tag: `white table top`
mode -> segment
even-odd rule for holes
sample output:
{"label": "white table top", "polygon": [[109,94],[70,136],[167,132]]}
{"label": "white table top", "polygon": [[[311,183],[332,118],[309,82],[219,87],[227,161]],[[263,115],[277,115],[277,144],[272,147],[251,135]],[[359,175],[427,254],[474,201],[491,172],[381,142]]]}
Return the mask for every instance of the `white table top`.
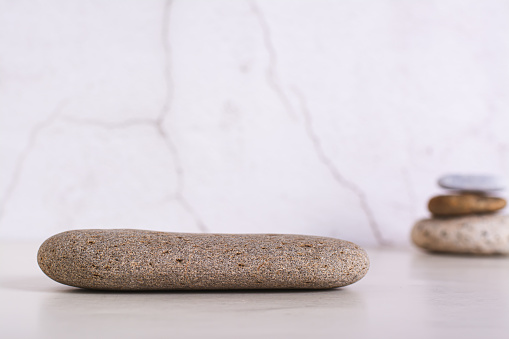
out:
{"label": "white table top", "polygon": [[36,261],[37,244],[11,243],[0,243],[0,338],[7,338],[200,338],[258,338],[262,337],[295,338],[335,337],[348,338],[490,338],[509,338],[509,257],[473,257],[430,255],[414,249],[368,249],[371,261],[370,273],[358,283],[344,288],[324,291],[214,292],[117,293],[94,292],[63,286],[47,278],[38,268]]}

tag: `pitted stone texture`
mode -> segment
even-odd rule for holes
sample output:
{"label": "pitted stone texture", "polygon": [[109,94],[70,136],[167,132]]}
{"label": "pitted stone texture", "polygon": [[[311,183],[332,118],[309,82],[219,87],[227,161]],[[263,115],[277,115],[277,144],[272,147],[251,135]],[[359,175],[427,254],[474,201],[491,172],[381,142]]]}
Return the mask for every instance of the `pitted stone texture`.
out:
{"label": "pitted stone texture", "polygon": [[429,219],[418,221],[413,228],[411,235],[412,241],[418,246],[429,251],[458,253],[469,254],[509,254],[509,215],[486,215],[484,216],[469,216],[453,218]]}
{"label": "pitted stone texture", "polygon": [[486,192],[490,191],[501,190],[505,188],[506,184],[503,179],[503,178],[495,176],[489,175],[464,175],[455,174],[451,175],[446,175],[438,179],[438,185],[444,188],[461,191],[474,192]]}
{"label": "pitted stone texture", "polygon": [[350,242],[326,237],[295,235],[257,234],[198,234],[172,233],[125,229],[109,230],[79,230],[64,232],[51,237],[42,244],[38,253],[38,263],[45,274],[59,283],[82,288],[110,290],[191,290],[252,289],[318,289],[333,288],[352,284],[365,276],[369,267],[369,259],[364,249]]}
{"label": "pitted stone texture", "polygon": [[494,212],[503,208],[507,205],[504,199],[496,197],[488,197],[480,195],[466,194],[464,195],[443,195],[434,197],[429,201],[428,208],[430,212],[437,216],[452,216]]}

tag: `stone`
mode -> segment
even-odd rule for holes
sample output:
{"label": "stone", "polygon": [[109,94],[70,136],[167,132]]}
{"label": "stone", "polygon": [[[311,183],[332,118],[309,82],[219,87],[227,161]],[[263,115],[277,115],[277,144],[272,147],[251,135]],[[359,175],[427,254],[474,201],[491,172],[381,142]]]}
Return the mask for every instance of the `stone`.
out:
{"label": "stone", "polygon": [[38,252],[38,263],[43,272],[52,279],[62,284],[89,289],[129,291],[158,290],[218,290],[241,289],[324,289],[345,286],[353,283],[365,276],[369,268],[369,261],[366,251],[357,245],[347,241],[327,237],[277,234],[198,234],[161,232],[127,229],[112,229],[108,230],[90,229],[63,232],[49,238],[41,246]]}
{"label": "stone", "polygon": [[505,184],[503,179],[499,177],[495,176],[487,175],[447,175],[442,177],[438,180],[438,184],[443,188],[454,190],[462,191],[475,192],[486,192],[500,190],[504,189],[506,185]]}
{"label": "stone", "polygon": [[504,199],[496,197],[489,197],[481,195],[467,194],[463,195],[443,195],[434,197],[429,201],[428,208],[431,213],[436,216],[452,216],[494,212],[503,208],[507,205]]}
{"label": "stone", "polygon": [[418,221],[414,226],[411,233],[411,238],[415,245],[429,251],[436,252],[444,252],[466,254],[509,254],[509,215],[475,215],[451,218],[442,218],[426,219]]}

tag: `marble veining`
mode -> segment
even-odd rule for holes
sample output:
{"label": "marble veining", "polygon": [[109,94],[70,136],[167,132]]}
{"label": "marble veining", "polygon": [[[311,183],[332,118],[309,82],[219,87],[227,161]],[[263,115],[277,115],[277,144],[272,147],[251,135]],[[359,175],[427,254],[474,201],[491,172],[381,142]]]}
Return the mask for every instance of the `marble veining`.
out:
{"label": "marble veining", "polygon": [[256,18],[259,23],[264,43],[268,56],[268,63],[266,73],[267,85],[272,89],[279,99],[290,117],[296,118],[297,116],[292,107],[284,89],[283,88],[277,72],[277,63],[278,61],[277,54],[272,42],[270,28],[265,17],[257,4],[255,0],[251,0],[250,3],[251,9]]}
{"label": "marble veining", "polygon": [[[306,104],[305,98],[301,91],[294,85],[293,92],[298,98],[301,108],[306,134],[313,146],[319,161],[327,168],[334,179],[341,186],[355,194],[358,198],[362,209],[365,213],[374,236],[376,240],[379,244],[386,244],[383,238],[373,214],[372,210],[369,206],[364,192],[354,183],[346,179],[337,168],[328,156],[324,152],[319,138],[313,128],[311,115]],[[276,72],[277,64],[277,56],[271,40],[271,35],[269,27],[265,18],[254,0],[251,0],[251,7],[259,22],[263,33],[263,40],[269,56],[269,64],[267,70],[267,83],[274,91],[278,96],[285,107],[290,116],[294,117],[295,115],[285,93],[282,89]]]}
{"label": "marble veining", "polygon": [[354,183],[346,179],[337,168],[331,160],[325,153],[321,144],[321,141],[313,128],[312,119],[311,115],[307,107],[305,99],[301,92],[295,88],[295,93],[300,99],[307,135],[314,147],[317,156],[320,161],[330,172],[335,181],[337,181],[340,186],[344,187],[357,196],[361,207],[365,213],[374,236],[380,245],[387,245],[387,241],[383,237],[375,218],[372,210],[367,202],[366,194]]}
{"label": "marble veining", "polygon": [[48,118],[34,125],[28,137],[28,141],[24,149],[23,149],[16,162],[12,177],[11,177],[3,194],[3,198],[0,205],[0,221],[3,216],[5,208],[17,186],[27,158],[30,154],[41,133],[57,119],[62,112],[65,101],[62,101],[53,111]]}
{"label": "marble veining", "polygon": [[114,1],[102,4],[73,4],[65,7],[55,0],[38,9],[42,15],[35,17],[28,3],[0,3],[0,72],[2,76],[0,114],[0,159],[5,165],[0,181],[0,237],[46,236],[68,229],[94,227],[125,227],[187,232],[257,232],[300,233],[334,236],[364,244],[406,243],[414,220],[426,216],[425,201],[430,195],[439,194],[433,181],[443,173],[470,172],[505,174],[509,168],[508,125],[506,89],[509,74],[504,67],[509,48],[505,37],[507,9],[500,0],[487,7],[478,1],[464,6],[458,15],[458,4],[445,0],[440,10],[428,2],[405,4],[387,0],[368,6],[333,1],[299,2],[290,9],[284,2],[256,0],[238,2]]}

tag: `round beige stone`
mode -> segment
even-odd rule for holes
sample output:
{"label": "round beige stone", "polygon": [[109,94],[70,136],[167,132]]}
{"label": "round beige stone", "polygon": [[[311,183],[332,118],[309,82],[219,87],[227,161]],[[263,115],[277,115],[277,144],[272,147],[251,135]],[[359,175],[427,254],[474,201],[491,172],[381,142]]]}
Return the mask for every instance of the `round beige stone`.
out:
{"label": "round beige stone", "polygon": [[453,218],[442,218],[426,219],[418,221],[414,226],[411,233],[411,239],[417,246],[429,251],[438,252],[444,252],[470,254],[509,254],[509,215],[476,215]]}
{"label": "round beige stone", "polygon": [[442,195],[434,197],[429,201],[428,208],[431,213],[437,216],[452,216],[495,212],[505,207],[507,202],[504,199],[496,197],[489,197],[480,195],[468,194],[462,195]]}
{"label": "round beige stone", "polygon": [[55,281],[72,286],[91,289],[114,290],[200,290],[253,289],[324,289],[350,285],[365,276],[369,267],[369,260],[366,251],[354,243],[332,238],[313,236],[270,234],[198,234],[172,233],[125,229],[109,230],[77,230],[60,233],[46,240],[41,246],[38,253],[38,263],[43,272]]}

